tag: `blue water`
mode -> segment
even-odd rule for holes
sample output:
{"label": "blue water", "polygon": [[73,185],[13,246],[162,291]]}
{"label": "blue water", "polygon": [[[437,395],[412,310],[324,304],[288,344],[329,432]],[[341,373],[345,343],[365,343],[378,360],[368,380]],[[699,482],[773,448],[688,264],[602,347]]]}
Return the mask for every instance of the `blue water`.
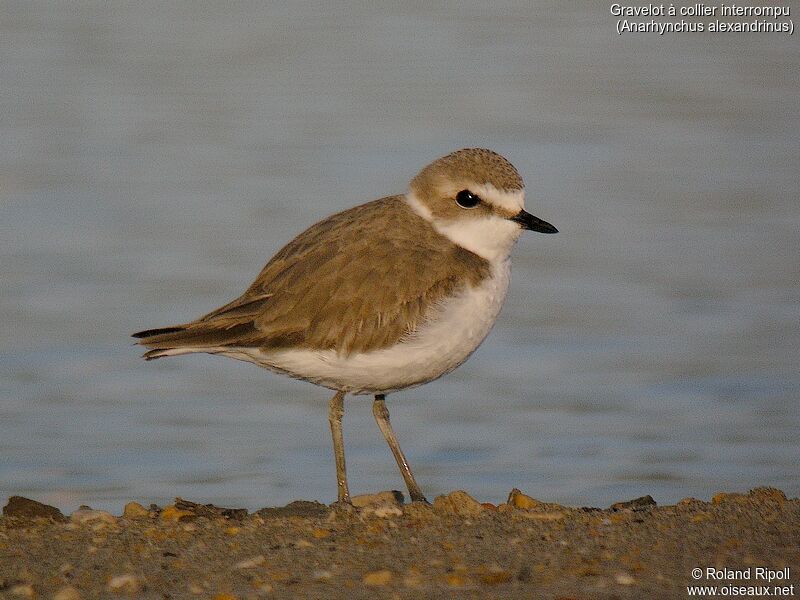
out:
{"label": "blue water", "polygon": [[[334,500],[335,482],[327,419],[327,391],[224,358],[196,356],[145,363],[127,336],[133,331],[192,319],[239,295],[273,253],[309,224],[347,206],[404,190],[408,180],[427,162],[460,146],[489,146],[509,157],[527,180],[529,211],[561,229],[559,236],[528,235],[516,247],[509,299],[492,334],[466,365],[436,383],[388,397],[394,427],[427,496],[459,488],[496,503],[514,486],[544,500],[596,506],[651,493],[659,503],[770,484],[800,494],[800,235],[800,119],[798,111],[800,52],[794,38],[777,34],[617,36],[607,7],[597,3],[461,3],[458,11],[377,3],[345,3],[343,9],[303,2],[286,5],[187,3],[6,2],[0,14],[0,497],[21,493],[71,510],[82,504],[119,511],[126,500],[165,503],[178,495],[198,501],[255,508],[300,499]],[[364,398],[347,400],[345,422],[348,469],[353,493],[404,487]]]}

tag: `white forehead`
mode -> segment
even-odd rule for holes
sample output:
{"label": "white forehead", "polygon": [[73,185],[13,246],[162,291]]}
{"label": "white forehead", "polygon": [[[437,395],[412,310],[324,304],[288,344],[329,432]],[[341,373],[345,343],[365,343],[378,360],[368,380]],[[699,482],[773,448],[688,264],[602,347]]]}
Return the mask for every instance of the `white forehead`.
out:
{"label": "white forehead", "polygon": [[524,209],[525,194],[524,189],[511,191],[499,189],[489,183],[475,184],[470,186],[469,190],[480,197],[483,201],[495,206],[511,214],[515,214]]}

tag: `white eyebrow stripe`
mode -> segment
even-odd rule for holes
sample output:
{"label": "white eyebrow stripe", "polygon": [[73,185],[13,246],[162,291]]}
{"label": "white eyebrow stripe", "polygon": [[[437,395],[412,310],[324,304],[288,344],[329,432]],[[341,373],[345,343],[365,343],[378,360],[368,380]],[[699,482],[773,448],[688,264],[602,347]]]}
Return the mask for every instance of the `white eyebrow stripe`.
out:
{"label": "white eyebrow stripe", "polygon": [[524,209],[525,194],[524,190],[512,190],[514,191],[501,190],[489,183],[484,183],[471,186],[470,190],[489,203],[511,213],[515,214]]}

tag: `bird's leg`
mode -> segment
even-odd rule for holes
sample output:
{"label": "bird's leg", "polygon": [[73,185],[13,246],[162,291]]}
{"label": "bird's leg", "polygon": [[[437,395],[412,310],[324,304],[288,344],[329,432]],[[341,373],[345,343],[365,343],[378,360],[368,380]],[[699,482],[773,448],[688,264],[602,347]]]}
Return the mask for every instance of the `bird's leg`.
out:
{"label": "bird's leg", "polygon": [[427,503],[427,501],[416,481],[405,457],[400,447],[390,423],[390,416],[385,403],[385,396],[382,394],[377,394],[373,404],[373,411],[376,421],[384,436],[394,456],[405,482],[412,501],[419,501]]}
{"label": "bird's leg", "polygon": [[345,394],[343,391],[338,391],[329,402],[329,421],[331,429],[336,469],[338,493],[338,499],[336,505],[341,506],[350,505],[351,501],[347,482],[342,425],[342,419],[344,412],[343,402]]}

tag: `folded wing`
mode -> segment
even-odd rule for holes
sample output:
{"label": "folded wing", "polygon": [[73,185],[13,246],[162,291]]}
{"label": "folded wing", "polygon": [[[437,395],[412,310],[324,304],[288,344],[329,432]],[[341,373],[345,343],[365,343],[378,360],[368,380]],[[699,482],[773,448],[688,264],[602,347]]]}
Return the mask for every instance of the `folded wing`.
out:
{"label": "folded wing", "polygon": [[276,254],[241,297],[191,323],[136,333],[139,343],[151,349],[145,358],[239,347],[255,347],[265,350],[297,347],[349,354],[389,347],[416,330],[425,318],[426,308],[470,285],[475,285],[489,273],[487,261],[461,248],[440,235],[399,197],[389,197],[350,209],[319,222],[301,234]]}

